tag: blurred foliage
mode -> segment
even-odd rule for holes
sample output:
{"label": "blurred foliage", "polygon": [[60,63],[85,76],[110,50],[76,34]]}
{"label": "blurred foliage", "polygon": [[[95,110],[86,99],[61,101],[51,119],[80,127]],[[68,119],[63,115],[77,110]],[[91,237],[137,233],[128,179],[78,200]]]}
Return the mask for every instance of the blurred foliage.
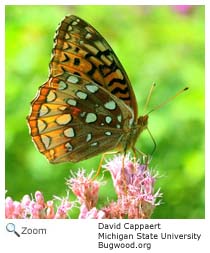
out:
{"label": "blurred foliage", "polygon": [[[137,99],[139,107],[139,115],[142,115],[147,95],[152,83],[156,81],[157,85],[146,112],[175,94],[179,90],[188,85],[190,89],[160,109],[151,113],[149,121],[149,128],[158,144],[151,163],[152,168],[158,171],[161,176],[157,183],[164,195],[162,205],[156,208],[152,218],[205,218],[204,151],[204,59],[205,55],[204,46],[204,6],[195,6],[185,12],[181,11],[170,6],[6,6],[6,183],[7,195],[19,201],[23,195],[33,193],[37,190],[41,190],[47,199],[52,199],[53,195],[66,196],[65,178],[69,177],[70,170],[75,172],[78,168],[97,169],[101,155],[77,164],[68,163],[57,165],[52,165],[37,151],[32,142],[27,125],[26,118],[30,109],[30,102],[36,94],[38,87],[48,79],[48,69],[55,30],[64,16],[72,14],[77,15],[93,25],[106,39],[115,51],[124,67],[132,83]],[[145,152],[151,152],[154,146],[146,130],[136,144],[137,148]],[[114,197],[114,191],[108,173],[104,173],[108,183],[100,193],[101,204]]]}

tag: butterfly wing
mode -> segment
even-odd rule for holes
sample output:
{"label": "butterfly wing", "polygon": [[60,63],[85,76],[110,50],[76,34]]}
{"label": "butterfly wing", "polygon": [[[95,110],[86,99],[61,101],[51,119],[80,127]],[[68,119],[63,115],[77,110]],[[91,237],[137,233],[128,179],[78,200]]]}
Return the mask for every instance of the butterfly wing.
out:
{"label": "butterfly wing", "polygon": [[103,37],[90,25],[78,17],[72,15],[66,17],[61,23],[57,31],[55,38],[55,43],[50,64],[50,77],[55,77],[61,74],[65,71],[79,76],[88,81],[92,81],[102,86],[129,106],[131,107],[134,113],[135,121],[137,118],[137,107],[135,95],[127,75],[123,67],[112,49]]}
{"label": "butterfly wing", "polygon": [[100,153],[121,147],[122,139],[125,138],[125,133],[129,127],[131,121],[135,119],[132,110],[122,101],[102,87],[95,83],[87,81],[78,76],[64,72],[64,73],[48,80],[48,82],[41,86],[34,101],[32,101],[32,109],[28,121],[30,127],[33,140],[40,152],[44,154],[51,163],[57,163],[69,161],[75,162],[87,159]]}

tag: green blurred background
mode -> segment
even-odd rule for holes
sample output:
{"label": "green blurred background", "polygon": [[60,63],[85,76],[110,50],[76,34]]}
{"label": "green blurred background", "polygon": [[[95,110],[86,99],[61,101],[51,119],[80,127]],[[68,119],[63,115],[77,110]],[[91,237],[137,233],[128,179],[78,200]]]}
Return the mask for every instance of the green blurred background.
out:
{"label": "green blurred background", "polygon": [[[66,196],[66,190],[65,179],[69,177],[70,170],[77,172],[78,168],[97,169],[101,155],[76,164],[69,163],[57,165],[52,165],[37,151],[32,142],[27,125],[26,117],[29,113],[31,101],[34,97],[39,86],[43,84],[48,78],[48,66],[52,50],[54,33],[60,21],[67,15],[72,14],[77,15],[91,24],[102,34],[112,47],[123,65],[130,79],[137,98],[140,116],[142,113],[148,92],[153,82],[157,83],[148,111],[184,87],[189,86],[189,90],[162,108],[150,114],[149,123],[149,128],[157,143],[157,148],[151,163],[151,167],[159,172],[161,176],[157,182],[156,189],[160,187],[163,194],[163,204],[156,208],[152,218],[205,218],[204,123],[204,95],[205,83],[204,62],[205,58],[204,43],[204,6],[185,7],[159,6],[6,6],[6,180],[7,195],[16,200],[20,200],[24,194],[33,194],[37,190],[41,190],[47,200],[52,199],[53,195]],[[101,188],[99,205],[116,196],[111,185],[111,181],[106,172],[107,185]],[[153,142],[146,131],[139,139],[137,143],[137,148],[145,152],[150,152],[153,148]]]}

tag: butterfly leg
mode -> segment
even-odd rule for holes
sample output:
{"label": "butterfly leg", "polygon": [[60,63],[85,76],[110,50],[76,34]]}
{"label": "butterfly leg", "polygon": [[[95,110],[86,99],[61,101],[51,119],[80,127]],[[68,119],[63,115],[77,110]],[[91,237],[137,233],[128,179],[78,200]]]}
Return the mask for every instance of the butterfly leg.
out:
{"label": "butterfly leg", "polygon": [[136,164],[137,158],[137,152],[140,157],[141,155],[143,159],[143,161],[145,157],[147,161],[147,159],[148,155],[143,152],[142,151],[137,149],[134,147],[132,147],[132,150],[134,154],[134,164]]}
{"label": "butterfly leg", "polygon": [[93,181],[99,176],[103,161],[104,161],[105,157],[105,156],[113,154],[116,154],[120,152],[116,151],[109,151],[111,152],[106,152],[102,154],[98,168],[96,173],[92,179],[91,180]]}
{"label": "butterfly leg", "polygon": [[148,156],[143,152],[142,151],[137,149],[138,148],[132,147],[132,150],[134,154],[135,160],[137,156],[137,153],[143,157],[144,157]]}
{"label": "butterfly leg", "polygon": [[127,148],[125,148],[122,156],[122,160],[121,175],[122,185],[122,189],[124,193],[124,195],[127,195],[128,187],[128,183],[127,179],[126,174],[130,172],[126,171],[126,169],[128,170],[128,167],[127,169],[126,167],[125,160],[126,156]]}
{"label": "butterfly leg", "polygon": [[154,145],[154,147],[151,153],[152,156],[154,152],[155,152],[156,148],[157,145],[155,140],[153,136],[148,127],[146,128],[151,138]]}

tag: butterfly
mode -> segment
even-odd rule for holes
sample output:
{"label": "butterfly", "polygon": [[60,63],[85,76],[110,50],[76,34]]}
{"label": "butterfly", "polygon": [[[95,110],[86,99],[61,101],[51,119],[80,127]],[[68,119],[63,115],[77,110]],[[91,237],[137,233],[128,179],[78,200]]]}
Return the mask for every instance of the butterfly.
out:
{"label": "butterfly", "polygon": [[77,16],[66,16],[57,29],[54,41],[55,42],[50,63],[50,70],[49,79],[39,89],[35,98],[31,103],[31,111],[28,117],[28,123],[33,141],[38,149],[51,163],[76,162],[90,158],[99,154],[114,150],[125,153],[129,148],[136,152],[135,145],[136,141],[141,132],[147,128],[148,119],[148,115],[138,117],[137,103],[133,89],[126,73],[123,67],[112,49],[103,37],[89,24]]}

